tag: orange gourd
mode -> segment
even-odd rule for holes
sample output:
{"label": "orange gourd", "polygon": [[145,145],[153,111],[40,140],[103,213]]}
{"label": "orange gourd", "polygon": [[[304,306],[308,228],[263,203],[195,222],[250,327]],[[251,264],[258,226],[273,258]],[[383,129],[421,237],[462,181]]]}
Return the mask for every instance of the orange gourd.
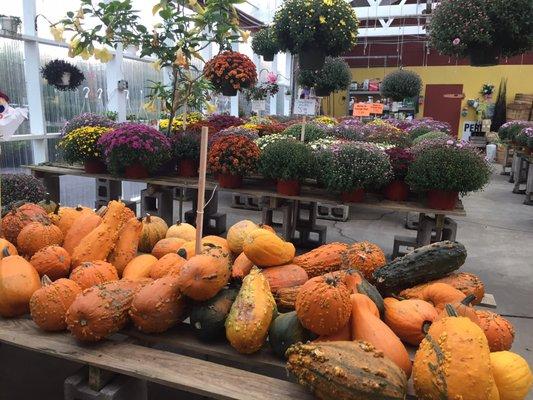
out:
{"label": "orange gourd", "polygon": [[166,238],[173,237],[179,238],[184,240],[185,242],[190,241],[194,241],[196,236],[196,229],[194,226],[187,223],[183,223],[178,221],[173,225],[169,227],[166,234]]}
{"label": "orange gourd", "polygon": [[158,279],[164,276],[169,275],[178,275],[183,267],[187,260],[182,257],[176,253],[169,253],[162,257],[154,263],[151,267],[149,276],[153,279]]}
{"label": "orange gourd", "polygon": [[235,280],[242,280],[245,276],[249,274],[250,271],[253,266],[253,264],[248,258],[244,252],[243,252],[237,256],[233,264],[231,274],[231,278]]}
{"label": "orange gourd", "polygon": [[514,327],[508,320],[497,314],[487,310],[476,310],[476,311],[480,326],[484,332],[491,352],[510,350],[514,341],[515,333]]}
{"label": "orange gourd", "polygon": [[334,242],[324,245],[301,255],[294,257],[292,262],[302,267],[307,273],[310,278],[330,272],[336,271],[342,268],[342,261],[341,254],[348,246],[347,244]]}
{"label": "orange gourd", "polygon": [[377,269],[385,265],[386,261],[385,255],[382,249],[375,244],[367,241],[355,243],[348,246],[341,254],[343,269],[355,269],[360,271],[366,279],[372,282],[373,278],[372,274]]}
{"label": "orange gourd", "polygon": [[65,330],[67,326],[65,320],[66,312],[77,296],[82,290],[75,282],[69,279],[61,278],[53,282],[45,275],[41,281],[42,287],[35,291],[30,300],[30,312],[33,320],[40,329],[47,331],[60,331]]}
{"label": "orange gourd", "polygon": [[42,278],[45,274],[50,280],[54,281],[60,278],[68,277],[70,270],[71,259],[69,253],[62,247],[56,245],[52,245],[43,248],[37,252],[31,257],[30,262]]}
{"label": "orange gourd", "polygon": [[51,214],[51,219],[54,224],[58,226],[65,236],[77,219],[85,215],[94,214],[96,213],[92,209],[79,205],[76,207],[61,207],[55,212]]}
{"label": "orange gourd", "polygon": [[[214,248],[219,249],[229,257],[230,253],[229,247],[225,239],[217,236],[210,235],[205,237],[201,239],[202,247],[202,254],[210,251]],[[190,241],[183,244],[178,251],[178,253],[188,260],[196,254],[195,248],[196,244],[196,241]]]}
{"label": "orange gourd", "polygon": [[11,210],[6,215],[2,217],[2,231],[8,241],[14,244],[16,243],[18,235],[25,226],[33,222],[50,223],[50,220],[45,210],[41,207],[35,204],[27,203]]}
{"label": "orange gourd", "polygon": [[250,233],[260,227],[252,221],[248,220],[242,220],[233,225],[228,229],[227,238],[229,248],[234,254],[238,255],[243,252],[244,243]]}
{"label": "orange gourd", "polygon": [[262,271],[268,282],[272,293],[276,293],[279,289],[301,285],[305,283],[308,279],[307,274],[304,269],[297,265],[293,264],[284,265],[275,267],[267,268]]}
{"label": "orange gourd", "polygon": [[9,255],[7,247],[3,249],[4,255],[0,263],[0,316],[5,317],[14,317],[29,313],[29,302],[31,297],[36,290],[40,288],[40,282],[39,275],[33,266],[21,256],[15,255]]}
{"label": "orange gourd", "polygon": [[256,265],[262,267],[268,267],[286,264],[292,261],[295,255],[295,248],[293,244],[285,241],[275,234],[272,233],[267,230],[259,228],[253,231],[247,235],[244,244],[243,250],[247,257]]}
{"label": "orange gourd", "polygon": [[439,312],[443,310],[446,304],[461,302],[466,296],[462,292],[447,284],[443,283],[433,283],[427,285],[421,290],[407,296],[407,298],[417,298],[428,302],[434,305],[434,306]]}
{"label": "orange gourd", "polygon": [[129,262],[124,269],[122,276],[123,279],[138,280],[144,278],[149,278],[151,269],[153,265],[158,261],[155,257],[149,254],[143,254],[136,257]]}
{"label": "orange gourd", "polygon": [[351,328],[350,321],[348,321],[348,323],[337,332],[334,333],[329,335],[323,335],[314,340],[314,342],[319,342],[342,341],[348,341],[352,340],[351,335]]}
{"label": "orange gourd", "polygon": [[60,229],[56,226],[48,222],[40,223],[36,221],[25,226],[20,232],[17,238],[17,247],[20,253],[28,257],[33,256],[36,252],[45,247],[51,245],[61,245],[63,240],[63,235]]}
{"label": "orange gourd", "polygon": [[378,350],[382,351],[384,355],[392,361],[405,372],[406,376],[410,377],[412,367],[407,350],[398,337],[383,321],[379,319],[379,312],[376,306],[367,296],[360,294],[352,294],[350,298],[352,306],[351,315],[352,339],[365,341],[371,344]]}
{"label": "orange gourd", "polygon": [[162,239],[165,238],[168,227],[167,223],[163,219],[159,217],[146,214],[142,221],[143,227],[141,235],[139,242],[139,251],[146,253],[150,253],[157,242]]}
{"label": "orange gourd", "polygon": [[128,222],[131,218],[137,218],[136,213],[128,207],[125,207],[122,214],[121,222],[121,226],[122,226]]}
{"label": "orange gourd", "polygon": [[178,287],[178,277],[174,275],[168,275],[161,278],[157,279],[143,287],[136,293],[133,299],[129,314],[136,328],[143,332],[150,333],[159,333],[165,331],[177,323],[182,316],[185,307],[185,303]]}
{"label": "orange gourd", "polygon": [[418,346],[423,339],[432,322],[437,318],[438,313],[434,306],[425,301],[416,299],[400,300],[390,297],[384,299],[385,310],[384,321],[391,329],[403,342]]}
{"label": "orange gourd", "polygon": [[[475,299],[475,295],[473,294],[468,295],[460,302],[451,303],[452,307],[453,307],[457,315],[469,318],[473,322],[479,325],[480,322],[475,309],[470,306],[471,302]],[[448,317],[448,313],[445,308],[439,315],[436,319],[437,320]]]}
{"label": "orange gourd", "polygon": [[151,254],[159,259],[165,255],[171,253],[175,253],[187,242],[184,240],[179,238],[173,237],[165,238],[158,241],[153,248]]}
{"label": "orange gourd", "polygon": [[295,308],[298,318],[304,327],[318,335],[330,335],[337,332],[348,323],[351,311],[350,299],[350,295],[349,291],[346,287],[339,279],[323,276],[319,276],[311,279],[301,286],[296,297]]}
{"label": "orange gourd", "polygon": [[352,269],[348,269],[344,270],[340,270],[331,272],[326,275],[336,277],[342,281],[346,286],[349,289],[350,293],[358,293],[358,286],[363,282],[363,278],[361,274],[358,270]]}
{"label": "orange gourd", "polygon": [[118,238],[114,247],[108,258],[108,260],[117,270],[119,277],[122,276],[123,271],[127,264],[136,256],[140,235],[142,231],[142,224],[140,220],[134,217],[133,217],[122,225],[118,235]]}
{"label": "orange gourd", "polygon": [[3,249],[7,247],[8,254],[11,255],[18,255],[18,252],[16,248],[12,243],[5,239],[1,238],[0,239],[0,261],[4,256]]}
{"label": "orange gourd", "polygon": [[228,282],[230,277],[231,269],[230,265],[227,259],[223,257],[216,257],[206,254],[202,254],[191,257],[181,268],[179,275],[178,285],[181,292],[193,300],[202,301],[210,299],[218,293]]}
{"label": "orange gourd", "polygon": [[96,285],[111,281],[115,281],[119,279],[116,268],[110,263],[103,261],[95,261],[93,262],[84,262],[73,270],[70,275],[70,279],[77,283],[82,289],[86,289]]}
{"label": "orange gourd", "polygon": [[71,256],[74,250],[86,236],[102,222],[102,217],[97,213],[88,213],[81,216],[74,221],[66,234],[64,239],[63,246]]}

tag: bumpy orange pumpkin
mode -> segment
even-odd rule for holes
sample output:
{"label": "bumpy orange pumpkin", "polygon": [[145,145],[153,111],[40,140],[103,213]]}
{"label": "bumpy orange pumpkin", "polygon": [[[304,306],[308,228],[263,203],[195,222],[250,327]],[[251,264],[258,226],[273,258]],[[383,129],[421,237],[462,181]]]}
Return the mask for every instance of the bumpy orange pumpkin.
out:
{"label": "bumpy orange pumpkin", "polygon": [[140,220],[134,217],[123,223],[121,228],[118,234],[118,238],[113,249],[109,255],[108,260],[117,269],[119,276],[122,276],[123,271],[127,264],[136,256],[138,247],[139,240],[142,229],[142,224]]}
{"label": "bumpy orange pumpkin", "polygon": [[488,342],[491,352],[498,351],[502,351],[511,349],[515,335],[515,331],[513,325],[508,320],[497,314],[487,310],[476,310],[477,315],[479,320],[479,324],[484,332]]}
{"label": "bumpy orange pumpkin", "polygon": [[5,239],[1,238],[0,239],[0,260],[4,257],[3,253],[3,249],[7,247],[7,253],[5,254],[12,255],[18,255],[18,252],[16,248],[12,243]]}
{"label": "bumpy orange pumpkin", "polygon": [[158,260],[153,256],[149,254],[143,254],[136,257],[127,264],[124,270],[122,275],[123,279],[136,280],[150,277],[150,271],[152,267]]}
{"label": "bumpy orange pumpkin", "polygon": [[30,262],[42,278],[46,274],[50,280],[54,281],[60,278],[68,277],[70,270],[71,259],[69,253],[62,247],[55,245],[51,245],[41,249],[31,257]]}
{"label": "bumpy orange pumpkin", "polygon": [[214,296],[228,283],[231,272],[230,265],[227,259],[223,257],[216,257],[205,254],[201,254],[190,258],[181,268],[179,275],[178,285],[181,292],[193,300],[202,301],[210,299]]}
{"label": "bumpy orange pumpkin", "polygon": [[385,265],[386,261],[385,255],[382,249],[374,243],[364,241],[349,245],[341,254],[342,263],[343,269],[356,269],[362,272],[363,276],[368,280],[372,282],[373,278],[372,275],[375,270]]}
{"label": "bumpy orange pumpkin", "polygon": [[64,239],[63,246],[68,253],[72,255],[74,250],[86,236],[102,222],[102,217],[97,213],[88,213],[81,216],[74,221],[68,231],[65,235]]}
{"label": "bumpy orange pumpkin", "polygon": [[347,249],[348,245],[343,243],[339,243],[335,242],[324,245],[294,258],[293,263],[302,267],[307,273],[310,278],[324,274],[329,272],[336,271],[342,268],[342,260],[341,255],[343,251]]}
{"label": "bumpy orange pumpkin", "polygon": [[285,265],[263,269],[262,274],[267,278],[272,294],[283,288],[292,287],[304,284],[309,279],[304,269],[297,265],[292,264]]}
{"label": "bumpy orange pumpkin", "polygon": [[156,216],[152,216],[148,214],[142,219],[143,227],[139,243],[139,251],[146,253],[150,253],[157,242],[162,239],[165,238],[168,227],[167,223],[161,218]]}
{"label": "bumpy orange pumpkin", "polygon": [[194,226],[187,223],[178,222],[168,228],[166,235],[167,238],[174,237],[182,239],[186,242],[195,240],[196,234],[196,229]]}
{"label": "bumpy orange pumpkin", "polygon": [[137,218],[135,212],[128,207],[125,207],[123,211],[121,224],[122,226],[128,222],[132,218]]}
{"label": "bumpy orange pumpkin", "polygon": [[63,234],[59,228],[51,223],[46,222],[44,223],[34,222],[25,226],[20,232],[17,238],[17,246],[20,253],[29,257],[33,256],[36,252],[45,247],[51,245],[61,245],[63,240]]}
{"label": "bumpy orange pumpkin", "polygon": [[183,313],[185,307],[185,303],[178,287],[178,277],[174,275],[168,275],[155,280],[151,283],[143,287],[135,294],[129,313],[134,325],[141,331],[148,333],[157,333],[165,331],[177,323],[180,319]]}
{"label": "bumpy orange pumpkin", "polygon": [[58,226],[65,236],[69,230],[77,219],[84,215],[95,214],[95,213],[92,209],[79,205],[76,207],[60,207],[58,211],[51,214],[51,218],[52,222]]}
{"label": "bumpy orange pumpkin", "polygon": [[7,248],[4,248],[4,256],[0,262],[0,316],[5,317],[13,317],[25,314],[29,311],[29,302],[31,297],[36,290],[40,288],[40,282],[39,275],[35,269],[30,263],[20,256],[16,255],[9,255]]}
{"label": "bumpy orange pumpkin", "polygon": [[16,243],[18,235],[23,228],[28,224],[34,222],[38,222],[42,223],[51,222],[45,210],[41,207],[35,204],[27,203],[8,212],[2,219],[2,232],[7,240],[12,243]]}
{"label": "bumpy orange pumpkin", "polygon": [[318,335],[329,335],[338,332],[342,327],[346,325],[350,317],[351,312],[350,295],[349,291],[343,283],[338,279],[322,276],[309,279],[299,290],[296,299],[295,308],[298,318],[304,327]]}
{"label": "bumpy orange pumpkin", "polygon": [[253,231],[258,228],[258,225],[252,221],[248,220],[242,220],[231,226],[228,231],[227,235],[227,239],[229,247],[232,252],[237,255],[242,253],[244,245],[245,240],[249,234]]}
{"label": "bumpy orange pumpkin", "polygon": [[169,238],[165,238],[158,241],[153,248],[151,254],[159,259],[165,255],[171,253],[175,253],[187,242],[181,238],[171,237]]}
{"label": "bumpy orange pumpkin", "polygon": [[[202,247],[202,254],[209,252],[214,248],[217,248],[227,255],[229,258],[230,252],[229,247],[225,239],[214,235],[210,235],[205,237],[201,239]],[[178,251],[180,255],[187,259],[189,259],[195,255],[196,255],[195,247],[197,242],[194,239],[193,241],[185,242]]]}
{"label": "bumpy orange pumpkin", "polygon": [[183,267],[187,260],[182,257],[176,253],[170,253],[165,255],[158,260],[154,263],[152,265],[150,269],[150,274],[149,276],[153,279],[158,279],[164,276],[169,275],[178,275]]}
{"label": "bumpy orange pumpkin", "polygon": [[253,266],[253,264],[248,258],[244,252],[239,254],[234,261],[232,268],[231,274],[231,278],[235,280],[241,280],[247,275],[248,275]]}
{"label": "bumpy orange pumpkin", "polygon": [[67,310],[75,299],[77,295],[81,293],[81,288],[72,280],[62,278],[52,282],[46,275],[41,279],[42,287],[34,292],[30,300],[30,311],[33,321],[42,329],[46,331],[61,331],[67,328],[65,318]]}
{"label": "bumpy orange pumpkin", "polygon": [[433,283],[427,285],[421,290],[406,296],[409,298],[417,298],[431,303],[439,312],[443,310],[446,304],[450,304],[462,301],[466,296],[460,291],[447,284],[441,283]]}
{"label": "bumpy orange pumpkin", "polygon": [[285,241],[278,236],[266,230],[259,228],[248,234],[244,243],[244,252],[248,258],[256,265],[262,267],[266,267],[282,265],[291,262],[295,255],[295,248],[293,244]]}
{"label": "bumpy orange pumpkin", "polygon": [[96,285],[111,281],[115,281],[119,279],[116,268],[110,263],[103,261],[96,261],[92,262],[83,262],[71,272],[70,279],[77,283],[82,289],[86,289]]}
{"label": "bumpy orange pumpkin", "polygon": [[[476,299],[474,293],[467,296],[460,302],[451,303],[451,305],[459,317],[460,316],[467,317],[473,322],[480,325],[480,322],[475,309],[470,306],[472,301]],[[443,318],[448,317],[448,313],[445,308],[439,315],[436,320],[442,319]]]}

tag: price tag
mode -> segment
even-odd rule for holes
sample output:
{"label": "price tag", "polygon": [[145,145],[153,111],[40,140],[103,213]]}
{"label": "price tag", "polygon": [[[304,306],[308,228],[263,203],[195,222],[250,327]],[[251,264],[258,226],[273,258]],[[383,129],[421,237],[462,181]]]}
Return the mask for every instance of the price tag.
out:
{"label": "price tag", "polygon": [[312,116],[316,114],[316,100],[312,99],[297,99],[295,100],[294,109],[294,114],[299,115],[307,115]]}
{"label": "price tag", "polygon": [[371,110],[371,104],[369,103],[365,103],[359,102],[361,103],[355,103],[353,109],[353,115],[361,117],[366,116],[370,116]]}
{"label": "price tag", "polygon": [[251,108],[253,112],[265,111],[266,109],[266,101],[264,100],[252,100],[251,103]]}
{"label": "price tag", "polygon": [[371,111],[369,111],[373,114],[383,114],[384,105],[381,103],[371,103]]}

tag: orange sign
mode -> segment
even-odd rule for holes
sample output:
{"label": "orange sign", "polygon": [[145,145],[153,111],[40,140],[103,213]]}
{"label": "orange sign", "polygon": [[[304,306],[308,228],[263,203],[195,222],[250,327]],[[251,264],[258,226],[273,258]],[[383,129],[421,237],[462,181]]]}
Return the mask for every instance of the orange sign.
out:
{"label": "orange sign", "polygon": [[359,102],[361,103],[355,103],[353,107],[353,115],[361,117],[366,116],[370,116],[371,110],[371,104],[369,103],[365,103]]}
{"label": "orange sign", "polygon": [[381,103],[371,103],[371,111],[369,111],[373,114],[383,114],[384,105]]}

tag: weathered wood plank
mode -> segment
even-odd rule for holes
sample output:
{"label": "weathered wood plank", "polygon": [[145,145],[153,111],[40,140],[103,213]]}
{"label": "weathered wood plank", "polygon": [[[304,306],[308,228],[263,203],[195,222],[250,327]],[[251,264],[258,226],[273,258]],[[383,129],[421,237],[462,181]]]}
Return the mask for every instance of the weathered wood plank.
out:
{"label": "weathered wood plank", "polygon": [[30,320],[10,320],[0,319],[0,341],[14,346],[81,363],[186,391],[216,399],[263,400],[278,399],[300,399],[304,400],[313,398],[304,388],[296,384],[233,368],[168,352],[122,342],[106,341],[91,345],[83,345],[67,334],[53,334],[39,331]]}

